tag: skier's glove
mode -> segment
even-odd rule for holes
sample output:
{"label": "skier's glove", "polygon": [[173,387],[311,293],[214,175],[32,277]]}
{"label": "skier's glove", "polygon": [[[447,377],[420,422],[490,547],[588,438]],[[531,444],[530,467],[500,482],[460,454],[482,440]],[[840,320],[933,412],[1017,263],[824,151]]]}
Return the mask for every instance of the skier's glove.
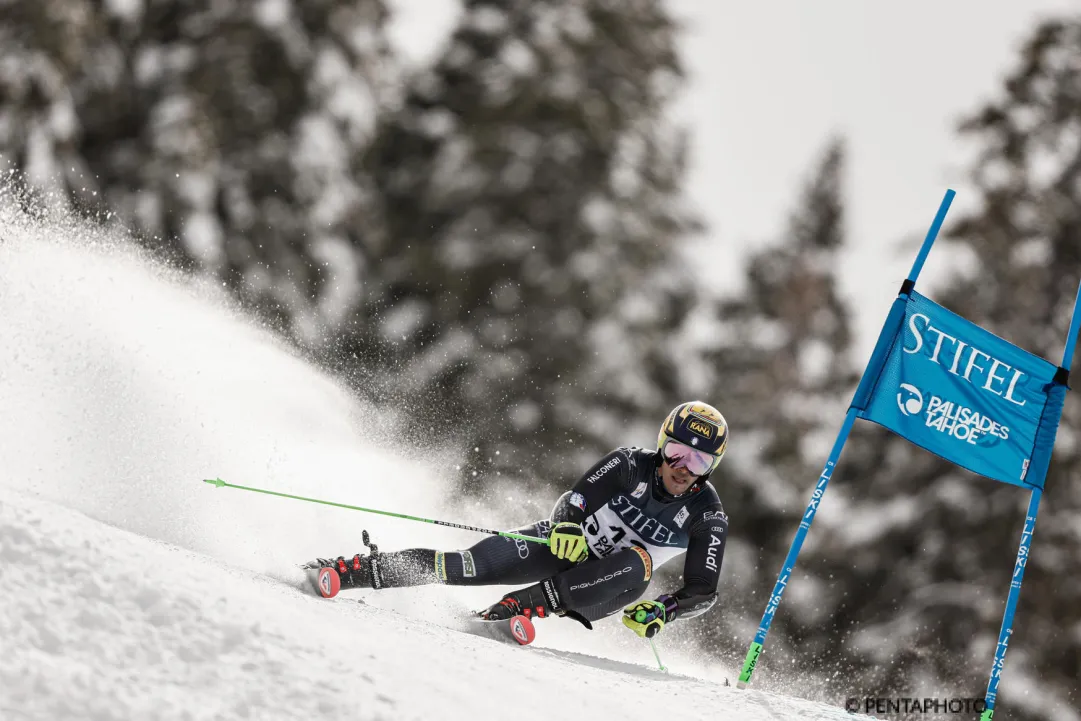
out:
{"label": "skier's glove", "polygon": [[643,638],[651,638],[660,632],[666,623],[674,619],[676,604],[675,599],[670,596],[661,596],[657,600],[640,602],[624,609],[623,624]]}
{"label": "skier's glove", "polygon": [[561,559],[568,559],[575,562],[583,561],[588,553],[586,541],[581,526],[573,522],[560,522],[553,526],[549,536],[549,546],[552,553]]}

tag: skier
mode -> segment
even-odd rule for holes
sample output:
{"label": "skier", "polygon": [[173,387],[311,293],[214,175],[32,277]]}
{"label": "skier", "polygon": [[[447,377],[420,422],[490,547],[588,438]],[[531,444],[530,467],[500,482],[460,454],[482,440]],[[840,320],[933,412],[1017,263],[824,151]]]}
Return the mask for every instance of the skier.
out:
{"label": "skier", "polygon": [[[697,616],[714,606],[729,521],[709,477],[717,467],[727,447],[728,427],[721,413],[711,405],[695,401],[681,404],[672,410],[660,427],[656,451],[622,446],[598,460],[556,504],[550,517],[518,530],[518,534],[548,538],[550,546],[494,535],[463,551],[444,551],[416,548],[386,553],[371,546],[372,553],[312,561],[305,568],[337,573],[340,589],[406,587],[437,583],[453,585],[532,584],[508,594],[478,615],[483,619],[544,618],[552,614],[569,616],[588,623],[623,610],[623,623],[639,635],[650,639],[675,619]],[[640,603],[655,569],[685,551],[682,588]],[[335,595],[327,584],[315,584],[323,596]]]}

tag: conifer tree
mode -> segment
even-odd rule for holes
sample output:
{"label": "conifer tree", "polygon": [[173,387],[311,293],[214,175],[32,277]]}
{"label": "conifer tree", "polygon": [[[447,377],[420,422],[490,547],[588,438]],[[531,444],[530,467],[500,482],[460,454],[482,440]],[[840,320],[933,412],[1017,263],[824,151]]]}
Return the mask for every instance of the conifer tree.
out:
{"label": "conifer tree", "polygon": [[[851,356],[852,334],[848,309],[839,291],[837,266],[845,244],[844,211],[844,143],[838,138],[827,144],[779,238],[755,251],[747,262],[745,290],[722,301],[715,309],[719,343],[706,357],[715,374],[714,398],[731,425],[732,445],[714,480],[730,517],[730,537],[715,624],[702,624],[703,641],[735,654],[746,650],[748,624],[757,625],[816,479],[828,453],[858,378]],[[830,586],[801,560],[800,572],[773,624],[768,660],[788,658],[793,646],[824,645],[826,629],[803,630],[829,614]]]}
{"label": "conifer tree", "polygon": [[419,440],[433,429],[448,429],[474,453],[466,473],[479,472],[477,487],[500,473],[567,485],[598,455],[625,441],[625,424],[643,416],[660,419],[676,401],[659,387],[671,370],[663,346],[695,291],[682,280],[693,273],[679,257],[684,235],[698,226],[679,198],[685,151],[682,135],[669,125],[664,113],[683,73],[675,49],[676,29],[659,0],[613,3],[606,0],[469,0],[460,24],[434,65],[411,80],[401,111],[385,118],[365,166],[382,194],[386,242],[364,257],[378,271],[355,318],[343,354],[356,359],[364,379],[393,373],[381,392],[434,424],[414,429]]}
{"label": "conifer tree", "polygon": [[377,108],[387,102],[394,73],[383,26],[387,13],[381,0],[281,0],[255,3],[236,0],[161,1],[100,3],[83,0],[6,3],[0,45],[0,157],[52,201],[131,228],[142,241],[196,271],[217,278],[299,340],[318,345],[355,300],[358,271],[351,248],[379,236],[378,218],[370,211],[372,187],[350,165],[370,140]]}

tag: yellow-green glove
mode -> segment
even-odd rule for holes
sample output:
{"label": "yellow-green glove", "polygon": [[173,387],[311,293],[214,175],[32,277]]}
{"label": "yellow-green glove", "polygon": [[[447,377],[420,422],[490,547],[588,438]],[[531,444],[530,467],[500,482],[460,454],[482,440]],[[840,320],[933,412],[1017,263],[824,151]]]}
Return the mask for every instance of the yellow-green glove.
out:
{"label": "yellow-green glove", "polygon": [[549,546],[552,553],[561,559],[568,559],[575,562],[583,561],[588,554],[587,543],[580,525],[572,522],[560,522],[553,526],[549,536]]}
{"label": "yellow-green glove", "polygon": [[651,638],[660,632],[668,619],[666,604],[663,596],[655,601],[642,601],[624,609],[623,624],[643,638]]}

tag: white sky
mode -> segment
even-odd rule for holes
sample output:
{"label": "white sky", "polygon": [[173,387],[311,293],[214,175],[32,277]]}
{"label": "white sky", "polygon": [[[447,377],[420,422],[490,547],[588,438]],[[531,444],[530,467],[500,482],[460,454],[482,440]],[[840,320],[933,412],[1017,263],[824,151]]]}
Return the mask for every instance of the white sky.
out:
{"label": "white sky", "polygon": [[[916,250],[900,251],[896,244],[906,238],[922,239],[948,186],[958,191],[948,221],[977,197],[966,177],[972,147],[963,147],[955,130],[958,119],[998,93],[1003,74],[1014,67],[1020,46],[1042,16],[1076,9],[1068,0],[911,0],[903,4],[861,0],[757,0],[753,2],[704,2],[700,0],[669,0],[674,13],[686,23],[682,52],[691,80],[676,113],[694,134],[694,164],[686,190],[711,227],[701,252],[700,266],[720,290],[738,280],[744,252],[757,244],[777,239],[802,184],[832,133],[844,134],[848,146],[847,205],[849,250],[843,270],[845,292],[858,306],[859,351],[869,353],[889,305],[912,263]],[[438,52],[460,9],[459,3],[428,0],[390,0],[398,15],[391,29],[395,42],[417,61]],[[933,251],[918,287],[928,292],[936,275],[946,269],[948,258]]]}

